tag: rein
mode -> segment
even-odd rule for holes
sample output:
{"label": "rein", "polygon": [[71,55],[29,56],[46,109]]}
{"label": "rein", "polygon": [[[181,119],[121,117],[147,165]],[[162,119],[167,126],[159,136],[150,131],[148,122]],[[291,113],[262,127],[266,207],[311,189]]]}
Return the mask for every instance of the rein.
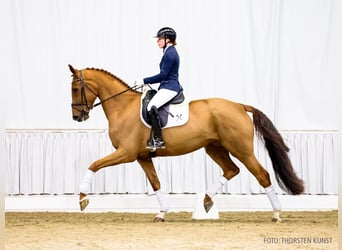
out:
{"label": "rein", "polygon": [[130,90],[136,90],[142,87],[139,85],[135,85],[126,89],[107,98],[91,106],[88,105],[87,99],[85,93],[85,88],[86,88],[92,93],[96,96],[98,96],[98,95],[94,90],[89,87],[83,78],[82,73],[82,71],[80,71],[80,77],[72,82],[73,83],[77,82],[81,82],[81,97],[82,103],[76,104],[71,104],[72,107],[79,106],[87,106],[85,107],[89,110],[93,109],[93,108],[103,104],[103,103],[124,93]]}
{"label": "rein", "polygon": [[135,85],[133,86],[128,88],[122,91],[107,98],[101,101],[100,101],[92,106],[91,108],[93,108],[102,104],[107,101],[120,95],[130,90],[135,90],[141,87],[139,85]]}

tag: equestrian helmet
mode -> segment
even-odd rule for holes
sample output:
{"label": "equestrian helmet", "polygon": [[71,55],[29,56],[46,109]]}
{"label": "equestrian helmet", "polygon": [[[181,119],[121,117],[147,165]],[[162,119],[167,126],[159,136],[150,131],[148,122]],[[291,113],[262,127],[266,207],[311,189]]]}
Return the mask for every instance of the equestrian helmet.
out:
{"label": "equestrian helmet", "polygon": [[162,28],[158,31],[156,36],[154,37],[159,38],[169,38],[171,42],[175,42],[176,38],[176,34],[175,30],[169,27],[164,27]]}

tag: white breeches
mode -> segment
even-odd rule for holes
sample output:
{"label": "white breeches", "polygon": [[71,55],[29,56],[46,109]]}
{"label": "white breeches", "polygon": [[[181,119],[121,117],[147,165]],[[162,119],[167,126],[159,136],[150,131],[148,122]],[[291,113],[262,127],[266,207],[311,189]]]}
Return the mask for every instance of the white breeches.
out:
{"label": "white breeches", "polygon": [[178,94],[177,92],[172,90],[166,89],[160,89],[153,97],[149,103],[147,107],[147,111],[150,111],[152,107],[153,106],[154,106],[158,109],[159,108],[163,105],[169,101]]}

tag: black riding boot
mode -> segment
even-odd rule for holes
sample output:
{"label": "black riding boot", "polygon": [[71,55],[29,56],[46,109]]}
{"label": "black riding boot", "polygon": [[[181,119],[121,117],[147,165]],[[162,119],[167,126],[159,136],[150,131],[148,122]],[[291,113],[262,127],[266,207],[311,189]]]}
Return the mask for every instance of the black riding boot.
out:
{"label": "black riding boot", "polygon": [[147,143],[147,147],[145,147],[151,150],[151,151],[155,151],[157,149],[161,148],[165,148],[165,146],[162,138],[161,127],[158,112],[157,108],[154,105],[149,112],[149,116],[151,121],[151,132],[149,141]]}

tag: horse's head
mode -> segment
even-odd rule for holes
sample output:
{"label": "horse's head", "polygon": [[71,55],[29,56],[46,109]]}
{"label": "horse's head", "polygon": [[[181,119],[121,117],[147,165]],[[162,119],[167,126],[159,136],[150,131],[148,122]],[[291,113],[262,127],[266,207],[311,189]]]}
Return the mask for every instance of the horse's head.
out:
{"label": "horse's head", "polygon": [[89,86],[84,78],[83,79],[82,71],[74,69],[70,64],[69,68],[73,75],[71,76],[73,77],[71,86],[72,102],[71,107],[72,105],[72,115],[74,120],[79,122],[87,120],[89,117],[89,113],[93,106],[93,104],[98,94]]}

